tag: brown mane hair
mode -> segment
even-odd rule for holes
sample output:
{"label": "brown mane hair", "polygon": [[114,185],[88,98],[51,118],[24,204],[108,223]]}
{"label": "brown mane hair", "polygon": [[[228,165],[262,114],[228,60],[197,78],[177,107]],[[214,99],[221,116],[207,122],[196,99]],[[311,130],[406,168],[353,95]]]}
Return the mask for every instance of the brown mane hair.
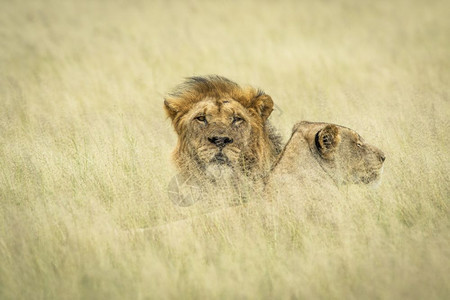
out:
{"label": "brown mane hair", "polygon": [[250,116],[249,124],[250,122],[252,132],[248,147],[242,150],[240,161],[241,168],[247,175],[251,174],[255,176],[260,177],[265,172],[269,170],[271,165],[281,150],[281,140],[279,136],[267,120],[273,109],[273,102],[270,96],[264,93],[262,90],[251,87],[242,87],[230,80],[220,76],[212,75],[202,77],[191,77],[186,79],[186,81],[176,87],[164,100],[164,105],[167,116],[171,118],[175,130],[178,135],[178,144],[173,154],[176,165],[183,171],[193,172],[194,157],[187,150],[186,143],[189,136],[189,128],[186,123],[185,116],[199,102],[205,99],[214,99],[219,104],[227,99],[234,100],[244,107]]}

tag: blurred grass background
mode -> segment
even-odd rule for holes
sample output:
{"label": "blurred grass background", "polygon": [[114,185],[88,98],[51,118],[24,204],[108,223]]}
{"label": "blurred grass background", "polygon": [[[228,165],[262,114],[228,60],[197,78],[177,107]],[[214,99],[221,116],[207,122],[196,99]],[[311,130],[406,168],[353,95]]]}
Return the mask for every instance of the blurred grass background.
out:
{"label": "blurred grass background", "polygon": [[[2,1],[0,15],[0,299],[31,299],[300,298],[349,299],[353,298],[412,299],[444,299],[450,296],[449,146],[450,142],[450,25],[448,1],[293,1],[206,1],[200,0],[178,1]],[[355,129],[369,142],[383,149],[387,157],[383,184],[377,191],[349,187],[335,200],[288,199],[269,207],[255,199],[253,208],[220,216],[198,217],[187,225],[170,227],[159,235],[128,234],[124,229],[150,227],[196,216],[209,210],[201,203],[189,208],[174,207],[167,196],[166,186],[176,172],[169,159],[177,139],[162,110],[163,95],[189,75],[220,74],[237,82],[263,88],[278,105],[271,118],[287,140],[293,123],[302,120],[334,122]]]}

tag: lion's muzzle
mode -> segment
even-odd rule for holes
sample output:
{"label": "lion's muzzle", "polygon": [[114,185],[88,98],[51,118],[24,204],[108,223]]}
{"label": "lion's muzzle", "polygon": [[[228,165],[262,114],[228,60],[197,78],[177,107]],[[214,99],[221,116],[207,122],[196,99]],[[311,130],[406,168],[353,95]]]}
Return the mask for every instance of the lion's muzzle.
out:
{"label": "lion's muzzle", "polygon": [[213,162],[219,164],[230,164],[229,158],[224,154],[220,150],[220,152],[216,154],[213,158],[211,162]]}

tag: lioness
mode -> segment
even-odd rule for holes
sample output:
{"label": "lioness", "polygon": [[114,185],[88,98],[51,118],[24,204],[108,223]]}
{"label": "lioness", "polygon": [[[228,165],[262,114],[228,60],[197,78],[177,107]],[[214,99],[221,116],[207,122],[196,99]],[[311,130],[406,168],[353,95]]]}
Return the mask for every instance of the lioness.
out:
{"label": "lioness", "polygon": [[262,177],[270,168],[281,151],[281,139],[267,120],[273,109],[273,102],[270,96],[260,90],[250,87],[243,87],[221,76],[212,75],[203,77],[190,77],[167,96],[164,101],[164,107],[167,115],[171,120],[178,137],[178,142],[173,154],[173,158],[182,178],[176,182],[190,181],[190,186],[205,183],[218,183],[239,178],[247,178],[253,181],[260,181]]}
{"label": "lioness", "polygon": [[293,132],[278,160],[274,165],[270,174],[266,179],[266,189],[273,191],[278,189],[281,195],[287,189],[302,192],[308,189],[323,188],[351,183],[362,183],[367,184],[380,180],[385,159],[384,153],[379,149],[365,142],[363,138],[353,130],[342,126],[326,123],[319,123],[303,121],[293,126]]}

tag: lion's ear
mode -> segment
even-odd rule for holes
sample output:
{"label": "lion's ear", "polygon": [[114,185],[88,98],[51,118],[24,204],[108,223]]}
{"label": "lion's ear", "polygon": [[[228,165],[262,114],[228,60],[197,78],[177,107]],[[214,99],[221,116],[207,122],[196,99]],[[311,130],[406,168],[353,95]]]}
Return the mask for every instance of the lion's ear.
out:
{"label": "lion's ear", "polygon": [[167,116],[171,118],[173,120],[179,111],[179,109],[174,101],[166,98],[165,100],[164,98],[164,106]]}
{"label": "lion's ear", "polygon": [[273,106],[274,104],[272,98],[268,95],[261,92],[259,92],[257,96],[253,99],[252,104],[253,107],[265,122],[267,119],[270,115],[273,110]]}
{"label": "lion's ear", "polygon": [[339,129],[336,125],[330,124],[324,128],[317,132],[315,138],[315,142],[317,149],[323,158],[328,159],[333,159],[333,156],[341,140]]}

